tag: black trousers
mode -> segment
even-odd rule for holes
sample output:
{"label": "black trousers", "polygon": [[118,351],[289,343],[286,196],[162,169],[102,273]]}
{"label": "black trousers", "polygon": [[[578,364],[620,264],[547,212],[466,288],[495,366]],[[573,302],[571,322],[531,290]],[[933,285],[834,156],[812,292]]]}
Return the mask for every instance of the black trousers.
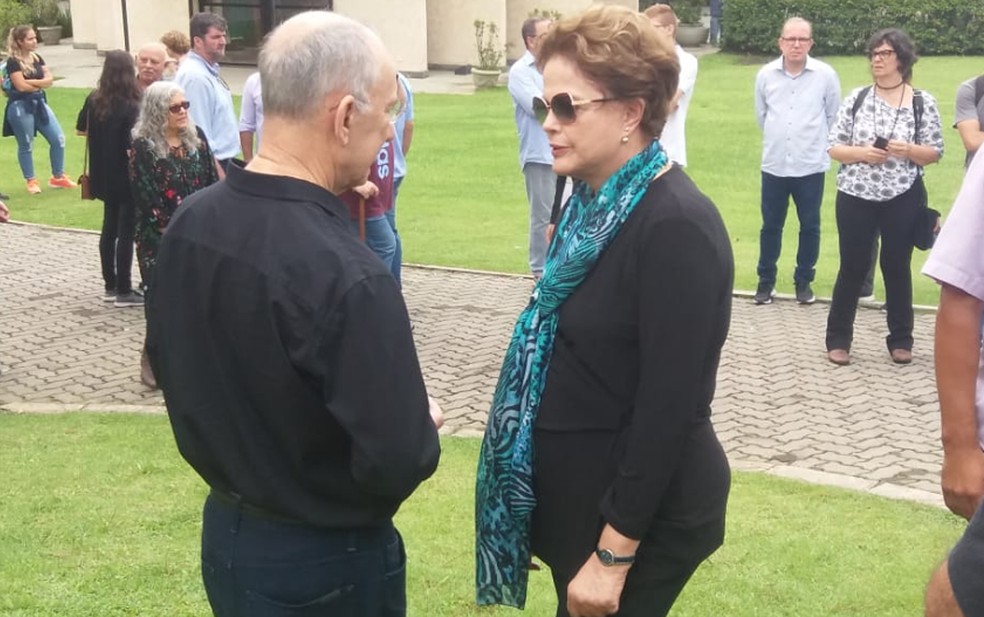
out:
{"label": "black trousers", "polygon": [[907,191],[887,201],[877,202],[861,199],[839,191],[836,200],[836,218],[839,237],[840,264],[829,314],[826,335],[826,349],[850,349],[860,290],[871,262],[871,246],[877,235],[881,236],[880,263],[885,286],[887,318],[889,333],[886,339],[888,349],[911,349],[913,324],[911,265],[913,228],[924,197],[924,188],[920,178]]}
{"label": "black trousers", "polygon": [[135,217],[134,203],[106,198],[104,202],[104,214],[99,246],[102,274],[106,291],[124,295],[132,291],[131,269],[134,251]]}

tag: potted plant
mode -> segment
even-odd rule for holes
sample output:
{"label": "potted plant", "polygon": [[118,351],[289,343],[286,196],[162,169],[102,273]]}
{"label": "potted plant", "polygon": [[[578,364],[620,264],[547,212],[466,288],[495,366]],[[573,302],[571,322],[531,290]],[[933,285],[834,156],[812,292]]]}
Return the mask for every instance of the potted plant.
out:
{"label": "potted plant", "polygon": [[501,68],[505,50],[499,41],[498,28],[495,22],[488,22],[477,18],[474,22],[475,39],[478,56],[478,66],[472,67],[473,80],[476,88],[488,88],[497,86],[501,72]]}
{"label": "potted plant", "polygon": [[57,0],[30,0],[29,6],[32,22],[36,29],[41,42],[46,45],[58,45],[62,36],[61,13]]}
{"label": "potted plant", "polygon": [[676,31],[677,42],[683,47],[696,47],[704,44],[707,40],[709,28],[703,25],[702,18],[702,13],[706,4],[705,0],[679,0],[671,4],[680,22]]}

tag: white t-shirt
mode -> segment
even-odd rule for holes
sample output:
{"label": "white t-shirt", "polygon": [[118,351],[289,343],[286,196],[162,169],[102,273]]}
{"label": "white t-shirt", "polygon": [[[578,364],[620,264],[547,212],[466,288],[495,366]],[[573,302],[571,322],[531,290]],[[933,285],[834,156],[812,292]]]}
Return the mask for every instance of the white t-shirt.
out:
{"label": "white t-shirt", "polygon": [[660,141],[667,153],[669,159],[682,166],[687,166],[685,131],[685,125],[688,108],[693,93],[698,71],[698,62],[696,57],[686,52],[677,44],[676,49],[680,70],[678,89],[682,94],[678,102],[679,106],[676,110],[669,114],[661,136]]}

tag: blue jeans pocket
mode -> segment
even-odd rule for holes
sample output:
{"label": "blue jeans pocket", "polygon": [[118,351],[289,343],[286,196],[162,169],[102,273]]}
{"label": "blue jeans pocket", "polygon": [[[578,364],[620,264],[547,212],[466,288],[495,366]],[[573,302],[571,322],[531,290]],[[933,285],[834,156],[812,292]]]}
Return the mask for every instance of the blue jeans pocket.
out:
{"label": "blue jeans pocket", "polygon": [[406,613],[406,556],[404,543],[398,531],[394,529],[395,541],[386,546],[384,555],[385,563],[385,573],[383,582],[385,602],[382,613],[388,617],[403,617]]}
{"label": "blue jeans pocket", "polygon": [[355,584],[346,584],[325,593],[314,592],[321,595],[302,595],[291,597],[281,589],[274,598],[256,590],[248,590],[246,593],[248,609],[247,613],[248,617],[357,617],[357,606],[351,600]]}

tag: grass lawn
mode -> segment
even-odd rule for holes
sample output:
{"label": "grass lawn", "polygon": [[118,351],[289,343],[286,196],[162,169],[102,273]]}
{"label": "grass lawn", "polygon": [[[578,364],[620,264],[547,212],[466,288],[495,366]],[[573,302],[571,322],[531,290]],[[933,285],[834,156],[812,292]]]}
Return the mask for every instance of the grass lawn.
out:
{"label": "grass lawn", "polygon": [[[41,416],[0,414],[0,505],[0,614],[9,617],[199,616],[209,613],[199,575],[200,510],[205,488],[177,454],[166,418],[159,416],[92,414]],[[900,617],[921,614],[921,592],[930,572],[962,530],[961,521],[938,509],[758,475],[735,474],[726,544],[698,572],[678,602],[674,615],[715,617],[830,616]],[[409,547],[409,615],[432,617],[520,615],[508,608],[478,609],[473,604],[472,520],[474,471],[479,442],[475,439],[447,438],[439,471],[402,508],[397,521]],[[527,615],[552,616],[554,603],[547,571],[533,574]]]}
{"label": "grass lawn", "polygon": [[[501,89],[472,96],[419,94],[415,102],[417,119],[407,178],[401,190],[399,217],[406,262],[526,273],[527,209],[509,93]],[[761,137],[753,116],[753,84],[757,70],[768,59],[717,54],[703,57],[688,120],[689,173],[721,209],[730,232],[736,259],[736,288],[755,289],[758,248]],[[915,68],[915,84],[937,97],[945,125],[946,153],[941,163],[928,169],[927,184],[932,205],[946,213],[962,179],[963,149],[956,131],[951,127],[956,85],[979,72],[980,58],[939,57],[921,59]],[[80,202],[75,192],[48,191],[31,199],[24,192],[17,165],[14,139],[0,153],[0,188],[14,196],[10,204],[15,219],[93,229],[100,226],[101,204]],[[822,222],[823,236],[815,290],[821,295],[830,297],[838,263],[834,209],[835,182],[833,170],[827,180]],[[75,118],[85,94],[82,90],[54,89],[49,98],[66,132],[73,133]],[[839,72],[845,95],[851,88],[869,82],[866,60],[860,57],[837,57],[828,59]],[[779,264],[779,291],[791,293],[797,230],[794,211],[784,237],[786,247]],[[937,287],[918,273],[927,254],[916,252],[913,264],[915,302],[936,305]],[[69,135],[67,171],[74,176],[81,171],[83,139]],[[40,177],[47,177],[46,145],[41,141],[34,156]]]}

